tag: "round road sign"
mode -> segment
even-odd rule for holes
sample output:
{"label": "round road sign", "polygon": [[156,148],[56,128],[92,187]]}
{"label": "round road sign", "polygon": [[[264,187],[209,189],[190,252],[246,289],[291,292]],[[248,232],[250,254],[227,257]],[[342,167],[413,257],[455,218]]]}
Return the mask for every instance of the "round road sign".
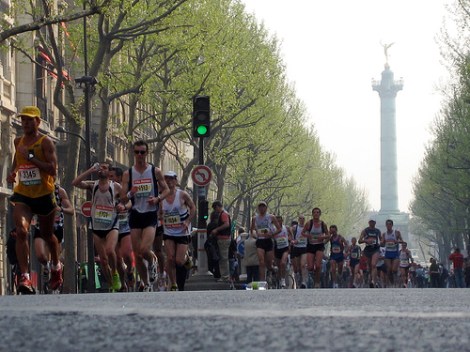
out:
{"label": "round road sign", "polygon": [[199,186],[205,186],[209,184],[211,180],[212,176],[212,174],[211,170],[208,166],[204,165],[198,165],[193,169],[191,173],[191,177],[194,183]]}
{"label": "round road sign", "polygon": [[91,201],[86,201],[82,204],[81,209],[81,211],[83,215],[87,217],[91,217],[91,213],[92,203]]}

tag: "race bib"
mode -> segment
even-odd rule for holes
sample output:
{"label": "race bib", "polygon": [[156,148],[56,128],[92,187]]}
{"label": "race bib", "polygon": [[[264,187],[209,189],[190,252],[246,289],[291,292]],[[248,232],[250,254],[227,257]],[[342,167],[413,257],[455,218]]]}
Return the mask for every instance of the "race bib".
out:
{"label": "race bib", "polygon": [[119,213],[118,216],[118,221],[120,225],[126,224],[128,221],[128,216],[127,212],[123,213]]}
{"label": "race bib", "polygon": [[114,209],[113,207],[109,206],[100,205],[96,205],[94,220],[96,223],[105,224],[111,224],[113,219]]}
{"label": "race bib", "polygon": [[402,259],[401,258],[400,263],[402,266],[406,266],[409,265],[409,260],[407,259]]}
{"label": "race bib", "polygon": [[377,243],[377,239],[375,238],[371,238],[373,239],[369,241],[368,244],[369,245],[376,245]]}
{"label": "race bib", "polygon": [[270,232],[269,228],[258,228],[257,231],[258,236],[261,237],[267,236],[271,233]]}
{"label": "race bib", "polygon": [[358,253],[356,252],[352,252],[350,256],[352,260],[353,259],[357,259],[358,257]]}
{"label": "race bib", "polygon": [[152,187],[152,179],[141,179],[137,180],[133,180],[133,186],[137,188],[137,190],[134,196],[138,198],[148,197],[151,195]]}
{"label": "race bib", "polygon": [[179,214],[165,214],[164,217],[164,223],[165,227],[171,228],[170,227],[174,228],[176,227],[180,227],[182,222]]}
{"label": "race bib", "polygon": [[25,164],[27,165],[23,165],[19,166],[19,178],[21,183],[26,186],[29,186],[41,184],[41,177],[39,168],[37,166],[30,164]]}
{"label": "race bib", "polygon": [[288,239],[285,237],[278,237],[280,238],[276,238],[276,243],[279,248],[283,248],[288,246]]}
{"label": "race bib", "polygon": [[386,249],[389,250],[396,250],[396,243],[394,242],[388,241],[390,242],[386,242]]}
{"label": "race bib", "polygon": [[341,247],[339,246],[333,246],[332,249],[332,253],[337,254],[341,253]]}

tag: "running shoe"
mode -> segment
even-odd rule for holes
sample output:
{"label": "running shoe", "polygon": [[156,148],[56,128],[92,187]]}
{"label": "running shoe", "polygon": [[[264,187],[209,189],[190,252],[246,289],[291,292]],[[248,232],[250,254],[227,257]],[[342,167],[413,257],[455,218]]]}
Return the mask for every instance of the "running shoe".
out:
{"label": "running shoe", "polygon": [[62,265],[60,265],[60,269],[56,270],[52,269],[51,272],[51,276],[49,285],[52,291],[53,290],[54,291],[59,289],[63,282],[62,273]]}
{"label": "running shoe", "polygon": [[20,293],[26,295],[35,294],[36,292],[32,284],[31,280],[22,275],[19,282],[18,289],[18,293]]}
{"label": "running shoe", "polygon": [[156,279],[157,277],[157,262],[155,259],[151,264],[150,262],[148,267],[149,275],[149,279],[152,284]]}
{"label": "running shoe", "polygon": [[285,279],[281,279],[281,288],[284,289],[286,288],[286,284]]}
{"label": "running shoe", "polygon": [[304,283],[301,283],[300,288],[301,289],[306,289],[307,287],[308,286]]}
{"label": "running shoe", "polygon": [[178,291],[178,289],[177,285],[172,285],[170,291]]}
{"label": "running shoe", "polygon": [[143,292],[152,292],[152,287],[149,285],[144,285],[142,293]]}
{"label": "running shoe", "polygon": [[321,287],[320,283],[315,283],[314,288],[315,288],[318,289],[316,288],[321,288]]}
{"label": "running shoe", "polygon": [[371,281],[369,285],[370,288],[375,288],[375,286],[374,282]]}
{"label": "running shoe", "polygon": [[113,291],[118,291],[120,290],[122,285],[121,286],[121,281],[118,273],[116,271],[112,276],[112,287],[111,287]]}

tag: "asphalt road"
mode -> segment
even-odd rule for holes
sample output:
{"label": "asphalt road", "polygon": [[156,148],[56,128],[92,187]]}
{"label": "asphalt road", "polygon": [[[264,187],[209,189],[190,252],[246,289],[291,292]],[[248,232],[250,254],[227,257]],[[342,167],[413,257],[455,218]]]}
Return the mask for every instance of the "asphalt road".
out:
{"label": "asphalt road", "polygon": [[0,296],[0,351],[258,351],[313,351],[470,351],[470,289],[319,289],[314,290],[212,291],[132,293],[66,295]]}

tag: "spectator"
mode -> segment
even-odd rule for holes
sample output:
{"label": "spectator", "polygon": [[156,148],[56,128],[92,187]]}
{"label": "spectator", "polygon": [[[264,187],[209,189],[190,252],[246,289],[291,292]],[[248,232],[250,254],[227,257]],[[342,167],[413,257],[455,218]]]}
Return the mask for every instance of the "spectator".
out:
{"label": "spectator", "polygon": [[216,200],[212,204],[213,211],[210,216],[211,222],[208,227],[208,235],[215,236],[219,250],[220,259],[219,264],[221,280],[225,281],[229,281],[229,248],[231,241],[231,221],[230,216],[227,211],[224,210],[223,205],[220,201]]}
{"label": "spectator", "polygon": [[457,288],[464,288],[463,269],[464,262],[464,258],[462,254],[461,255],[460,250],[459,248],[455,248],[454,252],[449,256],[449,260],[453,262],[453,266],[456,285]]}
{"label": "spectator", "polygon": [[259,281],[259,261],[257,253],[256,243],[256,239],[252,234],[248,234],[248,238],[244,241],[245,243],[245,251],[243,261],[243,263],[246,268],[247,279],[247,283],[255,281]]}
{"label": "spectator", "polygon": [[429,269],[430,275],[431,287],[434,288],[438,288],[440,287],[439,282],[440,275],[439,271],[439,267],[436,260],[433,258],[431,258],[430,261],[431,264]]}

